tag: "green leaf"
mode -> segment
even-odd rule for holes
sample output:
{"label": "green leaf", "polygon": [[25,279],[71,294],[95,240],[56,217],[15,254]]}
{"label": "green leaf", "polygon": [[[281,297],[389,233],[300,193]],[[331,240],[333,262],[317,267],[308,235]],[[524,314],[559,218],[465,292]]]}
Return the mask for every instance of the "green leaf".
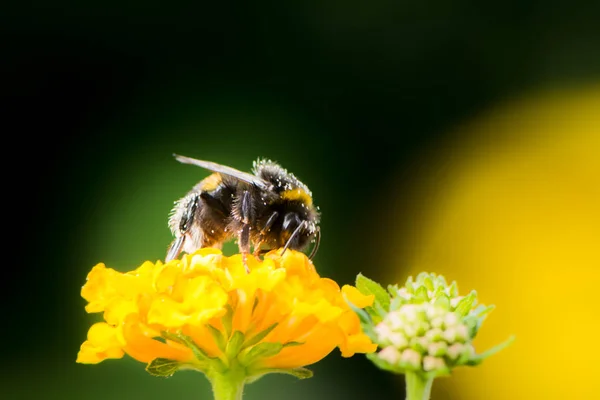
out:
{"label": "green leaf", "polygon": [[488,315],[491,311],[495,309],[495,305],[483,306],[485,305],[478,305],[472,312],[471,314],[476,316],[477,317],[482,319]]}
{"label": "green leaf", "polygon": [[369,306],[365,308],[365,311],[371,315],[373,323],[374,324],[376,325],[382,321],[387,313],[383,308],[376,304],[374,308],[374,306]]}
{"label": "green leaf", "polygon": [[462,317],[464,317],[469,314],[475,303],[477,296],[477,292],[473,289],[469,294],[459,301],[454,311]]}
{"label": "green leaf", "polygon": [[458,287],[456,281],[453,281],[449,287],[449,294],[451,298],[457,297],[459,293],[458,291]]}
{"label": "green leaf", "polygon": [[495,307],[494,305],[487,306],[479,305],[474,309],[465,317],[463,321],[467,327],[469,331],[469,335],[472,339],[475,338],[483,322],[487,316]]}
{"label": "green leaf", "polygon": [[403,298],[399,296],[395,296],[397,297],[392,298],[390,305],[390,312],[393,311],[397,311],[403,305],[407,303],[407,301]]}
{"label": "green leaf", "polygon": [[356,279],[356,288],[364,295],[374,295],[374,305],[378,304],[381,308],[385,310],[389,310],[390,300],[390,296],[388,292],[378,283],[370,279],[359,273]]}
{"label": "green leaf", "polygon": [[346,301],[349,306],[355,313],[359,317],[359,321],[361,325],[363,331],[372,341],[376,341],[376,335],[374,329],[374,327],[384,318],[375,314],[372,318],[368,311],[357,307],[346,299]]}
{"label": "green leaf", "polygon": [[[358,274],[356,280],[356,288],[364,295],[374,295],[373,305],[365,307],[364,311],[373,319],[368,323],[377,324],[382,321],[385,316],[389,311],[390,305],[390,294],[379,284],[361,274]],[[360,316],[360,313],[356,313]]]}
{"label": "green leaf", "polygon": [[485,351],[484,352],[473,357],[467,362],[467,365],[477,365],[481,363],[485,359],[495,354],[504,349],[514,342],[515,336],[513,335],[503,342]]}
{"label": "green leaf", "polygon": [[232,331],[233,309],[231,305],[227,304],[225,307],[227,311],[226,312],[226,313],[221,319],[222,324],[225,332],[225,336],[228,340],[231,337]]}
{"label": "green leaf", "polygon": [[205,325],[207,327],[219,349],[224,352],[226,348],[227,342],[226,338],[220,330],[209,324]]}
{"label": "green leaf", "polygon": [[346,301],[350,308],[356,313],[360,320],[361,324],[369,325],[373,324],[373,322],[370,314],[366,311],[356,306],[352,303],[346,299]]}
{"label": "green leaf", "polygon": [[413,302],[416,304],[420,304],[429,301],[429,298],[427,288],[424,286],[419,286],[415,292],[415,297]]}
{"label": "green leaf", "polygon": [[441,294],[436,300],[434,305],[442,307],[446,310],[450,310],[451,307],[450,300],[445,294]]}
{"label": "green leaf", "polygon": [[187,345],[187,344],[184,338],[182,337],[183,335],[179,333],[173,333],[166,331],[161,331],[161,336],[166,339],[169,340],[176,342],[180,344]]}
{"label": "green leaf", "polygon": [[146,371],[153,375],[153,376],[166,377],[172,376],[175,372],[183,368],[186,364],[183,364],[178,361],[162,358],[158,358],[151,361],[146,367]]}
{"label": "green leaf", "polygon": [[412,276],[409,276],[406,281],[405,283],[405,287],[406,287],[409,293],[414,294],[415,288],[415,283]]}
{"label": "green leaf", "polygon": [[162,331],[161,335],[165,338],[184,345],[191,349],[195,356],[197,360],[202,361],[209,361],[214,360],[210,356],[193,341],[193,339],[188,336],[184,335],[180,333],[171,333],[166,331]]}
{"label": "green leaf", "polygon": [[468,315],[470,316],[465,317],[462,322],[466,325],[469,333],[469,338],[474,339],[475,338],[481,326],[482,322],[482,320],[472,315]]}
{"label": "green leaf", "polygon": [[291,341],[283,344],[284,349],[285,348],[288,347],[292,347],[299,346],[304,344],[304,342]]}
{"label": "green leaf", "polygon": [[435,279],[435,284],[443,288],[444,290],[447,286],[447,285],[445,277],[442,275],[438,275]]}
{"label": "green leaf", "polygon": [[255,372],[250,372],[249,376],[246,380],[246,383],[252,383],[259,379],[265,375],[273,373],[280,374],[284,374],[291,375],[299,379],[307,379],[313,377],[313,372],[305,368],[296,368],[294,369],[262,369]]}
{"label": "green leaf", "polygon": [[442,295],[445,295],[445,291],[444,293],[445,288],[443,285],[439,285],[435,288],[434,293],[434,297],[438,297]]}
{"label": "green leaf", "polygon": [[289,369],[282,369],[278,371],[274,370],[270,371],[273,373],[282,373],[292,375],[299,379],[307,379],[312,377],[314,373],[310,370],[305,368],[299,367],[301,368]]}
{"label": "green leaf", "polygon": [[243,343],[242,348],[246,348],[254,345],[258,343],[266,337],[278,324],[279,323],[275,323],[273,324],[262,331],[253,336],[248,339]]}
{"label": "green leaf", "polygon": [[235,331],[227,344],[225,352],[227,359],[231,360],[235,358],[240,352],[245,339],[244,334],[240,331]]}
{"label": "green leaf", "polygon": [[280,342],[272,343],[263,342],[256,345],[241,352],[238,358],[241,364],[247,366],[252,364],[259,359],[264,358],[270,357],[276,355],[283,349],[283,345]]}
{"label": "green leaf", "polygon": [[428,276],[424,276],[423,283],[424,286],[430,291],[434,291],[434,283],[430,276],[426,275]]}

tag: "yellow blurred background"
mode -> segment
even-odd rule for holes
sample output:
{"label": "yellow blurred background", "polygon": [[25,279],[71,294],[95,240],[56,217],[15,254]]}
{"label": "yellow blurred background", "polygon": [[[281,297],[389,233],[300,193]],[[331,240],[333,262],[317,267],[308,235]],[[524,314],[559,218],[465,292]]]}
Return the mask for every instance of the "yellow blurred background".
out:
{"label": "yellow blurred background", "polygon": [[599,369],[600,349],[597,341],[600,336],[600,110],[600,85],[586,87],[544,91],[507,102],[460,128],[459,140],[444,145],[443,150],[430,155],[437,165],[438,176],[426,177],[413,206],[420,210],[415,220],[404,221],[411,229],[402,229],[402,236],[396,239],[406,251],[387,255],[397,260],[402,272],[388,277],[403,282],[408,274],[414,275],[423,270],[443,274],[449,281],[456,280],[462,294],[476,288],[481,303],[497,305],[485,322],[475,343],[477,351],[483,351],[514,334],[517,340],[508,348],[488,359],[480,367],[457,369],[454,377],[435,380],[433,399],[473,400],[478,399],[594,399],[600,394]]}

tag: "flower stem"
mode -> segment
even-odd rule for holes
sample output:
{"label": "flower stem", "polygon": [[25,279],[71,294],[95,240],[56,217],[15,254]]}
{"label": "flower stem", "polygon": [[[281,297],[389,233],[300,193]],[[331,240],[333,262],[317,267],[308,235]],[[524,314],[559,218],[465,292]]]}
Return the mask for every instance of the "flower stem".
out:
{"label": "flower stem", "polygon": [[412,372],[408,372],[405,374],[406,386],[406,400],[428,400],[430,399],[432,383],[433,383],[433,378],[423,378],[420,374]]}
{"label": "flower stem", "polygon": [[246,377],[243,369],[230,369],[224,372],[218,372],[208,373],[207,375],[211,383],[214,396],[214,400],[241,400],[243,392]]}

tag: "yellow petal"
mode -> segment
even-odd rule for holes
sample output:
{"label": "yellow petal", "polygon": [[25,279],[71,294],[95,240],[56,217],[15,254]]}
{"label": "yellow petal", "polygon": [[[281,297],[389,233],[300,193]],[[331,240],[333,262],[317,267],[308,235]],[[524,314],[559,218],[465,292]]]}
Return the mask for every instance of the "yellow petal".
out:
{"label": "yellow petal", "polygon": [[123,345],[118,338],[117,328],[106,323],[96,323],[88,330],[87,340],[81,345],[76,362],[90,364],[98,363],[106,359],[113,358],[122,358],[124,354],[122,347]]}
{"label": "yellow petal", "polygon": [[356,288],[352,286],[348,285],[344,285],[342,288],[342,292],[350,302],[354,305],[359,308],[364,308],[373,304],[374,299],[374,295],[364,295]]}
{"label": "yellow petal", "polygon": [[104,318],[106,322],[113,325],[117,325],[123,321],[128,315],[137,313],[138,311],[137,303],[131,300],[126,300],[117,298],[110,302],[105,306]]}
{"label": "yellow petal", "polygon": [[87,277],[87,281],[83,286],[81,290],[81,296],[90,303],[86,307],[86,311],[89,313],[99,312],[104,311],[104,307],[108,298],[109,300],[114,292],[112,281],[116,272],[116,271],[106,268],[105,264],[100,263],[93,267]]}
{"label": "yellow petal", "polygon": [[[183,303],[177,302],[166,296],[162,296],[155,299],[149,309],[147,319],[149,324],[157,324],[166,328],[180,328],[186,325],[196,326],[208,323],[211,318],[223,316],[226,311],[224,305],[218,306],[218,305],[193,308],[189,307],[187,303]],[[210,303],[206,301],[204,304]]]}
{"label": "yellow petal", "polygon": [[373,343],[369,337],[362,333],[351,335],[347,336],[347,341],[340,348],[341,353],[342,357],[350,357],[357,353],[371,353],[377,351],[377,345]]}
{"label": "yellow petal", "polygon": [[332,305],[328,301],[321,299],[316,303],[312,304],[300,302],[297,303],[294,308],[292,314],[301,318],[303,318],[309,315],[314,315],[320,322],[324,323],[338,318],[344,311],[344,309]]}
{"label": "yellow petal", "polygon": [[146,262],[136,269],[123,274],[99,264],[92,269],[82,290],[82,295],[89,303],[86,309],[90,312],[104,311],[104,317],[107,322],[91,327],[88,340],[81,346],[78,362],[96,363],[108,358],[123,357],[123,352],[142,362],[148,362],[158,357],[183,361],[194,357],[191,349],[177,343],[157,339],[163,331],[180,332],[188,336],[210,356],[224,357],[207,325],[211,325],[225,334],[238,330],[248,338],[274,325],[274,329],[261,340],[265,342],[284,344],[294,342],[303,344],[285,347],[277,356],[255,361],[260,365],[275,368],[293,368],[316,363],[338,346],[344,356],[375,350],[372,343],[362,332],[358,318],[347,304],[345,298],[361,308],[371,304],[374,296],[364,296],[351,286],[340,287],[334,280],[320,277],[312,263],[304,253],[288,250],[282,257],[280,250],[270,251],[263,260],[249,256],[245,267],[240,254],[227,258],[217,249],[202,249],[197,252],[169,262],[165,264]]}
{"label": "yellow petal", "polygon": [[140,321],[133,317],[123,324],[123,336],[126,342],[124,350],[128,355],[137,360],[142,362],[147,363],[157,358],[164,358],[179,361],[189,361],[193,356],[191,349],[168,342],[164,343],[153,338],[155,334],[152,330],[147,329]]}
{"label": "yellow petal", "polygon": [[313,364],[319,361],[325,357],[335,349],[339,342],[339,336],[332,330],[324,325],[316,325],[311,329],[310,334],[298,337],[303,344],[302,345],[286,347],[278,354],[261,362],[262,366],[269,368],[296,368]]}

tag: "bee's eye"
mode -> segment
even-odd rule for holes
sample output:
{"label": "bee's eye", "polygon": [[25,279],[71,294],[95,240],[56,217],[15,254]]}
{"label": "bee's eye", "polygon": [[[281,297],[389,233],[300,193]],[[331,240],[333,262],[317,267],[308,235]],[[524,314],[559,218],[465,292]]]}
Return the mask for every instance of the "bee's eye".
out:
{"label": "bee's eye", "polygon": [[287,213],[284,217],[282,227],[284,231],[292,231],[294,230],[300,225],[301,221],[297,213]]}

